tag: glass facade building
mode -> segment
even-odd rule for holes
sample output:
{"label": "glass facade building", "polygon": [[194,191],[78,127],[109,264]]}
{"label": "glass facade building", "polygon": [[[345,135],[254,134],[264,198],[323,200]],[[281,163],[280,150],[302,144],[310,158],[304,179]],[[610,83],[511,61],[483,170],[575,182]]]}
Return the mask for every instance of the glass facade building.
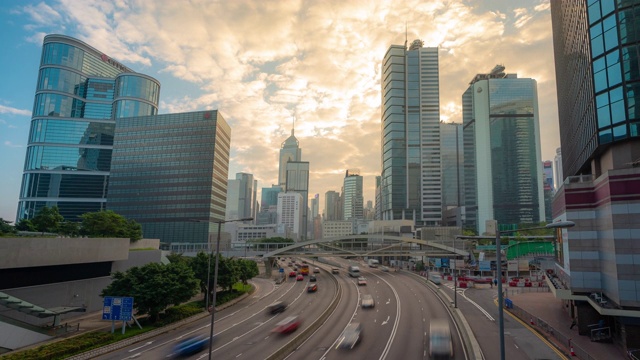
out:
{"label": "glass facade building", "polygon": [[105,209],[108,191],[115,127],[128,116],[155,115],[158,110],[160,86],[158,81],[148,76],[137,73],[110,58],[105,54],[76,39],[61,35],[47,35],[44,40],[31,123],[17,214],[17,219],[30,219],[44,206],[57,206],[62,216],[67,220],[78,221],[81,214]]}
{"label": "glass facade building", "polygon": [[440,123],[442,178],[442,184],[447,184],[442,189],[442,199],[443,225],[448,226],[462,226],[462,212],[461,210],[464,205],[464,196],[463,187],[464,171],[463,166],[464,162],[463,151],[463,131],[462,124],[458,123]]}
{"label": "glass facade building", "polygon": [[440,225],[442,220],[442,196],[440,142],[438,48],[424,47],[422,40],[414,40],[410,47],[395,45],[390,46],[384,57],[382,65],[382,115],[381,124],[382,166],[380,192],[380,207],[382,220],[412,219],[417,225],[426,226]]}
{"label": "glass facade building", "polygon": [[505,67],[498,66],[489,74],[478,74],[463,95],[464,187],[465,187],[466,227],[474,228],[480,233],[484,233],[486,220],[496,219],[500,225],[511,225],[537,223],[545,220],[537,94],[536,81],[532,79],[518,79],[515,75],[502,73]]}
{"label": "glass facade building", "polygon": [[364,219],[363,180],[362,176],[359,175],[359,170],[352,169],[354,170],[347,170],[344,180],[343,187],[343,220]]}
{"label": "glass facade building", "polygon": [[231,129],[217,110],[135,117],[129,118],[116,127],[107,208],[141,224],[144,238],[158,238],[164,243],[187,242],[207,242],[217,231],[216,221],[224,221],[225,217]]}

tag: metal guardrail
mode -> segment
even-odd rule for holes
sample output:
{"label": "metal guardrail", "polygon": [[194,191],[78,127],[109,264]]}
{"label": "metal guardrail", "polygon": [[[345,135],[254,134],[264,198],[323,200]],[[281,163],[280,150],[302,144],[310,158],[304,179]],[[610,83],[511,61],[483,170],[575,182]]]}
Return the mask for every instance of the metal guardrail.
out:
{"label": "metal guardrail", "polygon": [[627,351],[627,352],[629,359],[634,360],[640,360],[640,349],[634,349]]}
{"label": "metal guardrail", "polygon": [[590,355],[589,352],[580,347],[575,343],[570,343],[571,339],[559,332],[543,320],[533,315],[513,304],[511,308],[507,310],[523,321],[528,323],[533,320],[536,329],[540,330],[564,344],[571,344],[573,351],[576,355],[575,356],[582,360],[598,360]]}

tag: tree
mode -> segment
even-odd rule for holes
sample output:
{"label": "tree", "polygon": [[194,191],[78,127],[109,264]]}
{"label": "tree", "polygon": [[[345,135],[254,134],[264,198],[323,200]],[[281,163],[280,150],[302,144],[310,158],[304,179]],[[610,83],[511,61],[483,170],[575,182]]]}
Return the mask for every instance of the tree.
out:
{"label": "tree", "polygon": [[22,219],[17,222],[15,226],[16,230],[21,231],[26,231],[35,232],[36,228],[35,227],[30,219]]}
{"label": "tree", "polygon": [[31,221],[37,231],[42,232],[49,232],[56,233],[60,225],[64,220],[64,217],[60,214],[57,206],[50,207],[44,206],[37,213]]}
{"label": "tree", "polygon": [[114,237],[129,238],[132,243],[142,238],[142,230],[141,225],[133,220],[128,220],[122,216],[110,210],[96,212],[86,213],[80,216],[82,220],[80,233],[93,237]]}
{"label": "tree", "polygon": [[237,267],[240,280],[246,285],[248,280],[258,275],[259,275],[259,270],[256,262],[254,261],[243,259],[237,259],[238,265]]}
{"label": "tree", "polygon": [[[235,259],[225,258],[218,254],[218,258],[219,263],[218,268],[218,278],[217,285],[225,289],[231,290],[233,285],[238,282],[240,277],[238,268]],[[214,273],[212,269],[211,276],[213,279]],[[212,261],[212,265],[214,265],[214,261]]]}
{"label": "tree", "polygon": [[5,220],[2,218],[0,218],[0,235],[10,234],[14,234],[17,232],[16,231],[15,227],[11,225],[11,221]]}
{"label": "tree", "polygon": [[72,236],[77,237],[80,233],[80,227],[79,223],[75,222],[67,221],[63,221],[60,225],[58,231],[59,229],[59,233],[63,235]]}
{"label": "tree", "polygon": [[151,263],[141,267],[134,267],[124,272],[117,272],[112,275],[113,282],[102,291],[100,296],[125,296],[134,298],[134,308],[141,314],[148,314],[154,321],[159,319],[159,314],[170,305],[176,305],[188,300],[197,293],[197,281],[190,267],[184,263],[179,262],[166,265],[158,263]]}
{"label": "tree", "polygon": [[[191,258],[183,256],[183,254],[179,254],[171,253],[166,256],[170,263],[182,262],[188,265],[190,265]],[[195,270],[194,273],[195,275]]]}

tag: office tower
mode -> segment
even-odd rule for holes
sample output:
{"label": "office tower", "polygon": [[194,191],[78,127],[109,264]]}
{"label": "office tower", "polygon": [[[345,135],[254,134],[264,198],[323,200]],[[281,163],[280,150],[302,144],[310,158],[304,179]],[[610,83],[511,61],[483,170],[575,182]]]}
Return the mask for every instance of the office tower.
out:
{"label": "office tower", "polygon": [[217,110],[183,113],[132,117],[118,123],[116,128],[107,208],[141,224],[144,238],[159,238],[163,243],[186,242],[208,242],[217,230],[216,224],[212,222],[225,220],[225,215],[231,130],[222,116]]}
{"label": "office tower", "polygon": [[319,194],[315,194],[311,200],[310,213],[309,226],[310,224],[309,232],[310,236],[310,240],[317,239],[321,238],[321,217],[319,213]]}
{"label": "office tower", "polygon": [[552,161],[548,160],[544,161],[543,162],[543,180],[544,190],[546,191],[547,189],[551,191],[555,191],[553,173],[553,165]]}
{"label": "office tower", "polygon": [[[640,217],[640,59],[637,51],[640,46],[640,4],[636,1],[563,0],[551,2],[551,9],[561,145],[563,185],[559,188],[554,199],[554,220],[567,220],[576,222],[576,227],[563,231],[558,248],[559,255],[555,269],[559,280],[568,291],[556,293],[556,297],[565,299],[580,324],[598,313],[608,314],[613,327],[614,342],[629,348],[640,348],[640,326],[628,320],[640,307],[640,277],[637,271],[640,248],[632,244],[640,243],[637,221]],[[607,302],[595,301],[587,296],[595,292]],[[608,309],[618,309],[616,314],[610,313]]]}
{"label": "office tower", "polygon": [[359,169],[351,169],[346,171],[343,186],[343,220],[349,220],[364,219],[363,196],[363,178],[359,174]]}
{"label": "office tower", "polygon": [[557,148],[555,158],[554,156],[553,167],[554,189],[559,189],[563,182],[564,181],[562,169],[562,161],[561,148]]}
{"label": "office tower", "polygon": [[47,35],[44,39],[22,182],[16,219],[31,219],[44,206],[58,206],[61,215],[67,220],[77,221],[83,213],[104,210],[106,206],[116,122],[125,123],[125,117],[157,114],[160,86],[158,81],[146,75],[136,73],[98,50],[79,40],[62,35]]}
{"label": "office tower", "polygon": [[301,228],[303,217],[302,205],[303,203],[302,194],[295,192],[289,192],[285,193],[279,193],[278,196],[277,212],[278,216],[278,233],[282,234],[285,238],[291,239],[295,241],[299,241],[302,239]]}
{"label": "office tower", "polygon": [[374,220],[381,220],[382,218],[382,207],[381,186],[381,176],[376,176],[375,179],[375,207]]}
{"label": "office tower", "polygon": [[464,172],[463,165],[464,161],[463,154],[463,131],[462,124],[458,123],[448,123],[440,122],[441,151],[442,181],[442,203],[443,225],[448,226],[462,226],[464,221],[464,197],[463,186]]}
{"label": "office tower", "polygon": [[294,129],[292,128],[291,132],[291,136],[289,137],[282,143],[279,155],[279,171],[278,184],[284,189],[286,189],[287,169],[287,162],[298,162],[302,160],[301,151],[299,147],[299,142],[294,135]]}
{"label": "office tower", "polygon": [[225,220],[231,220],[247,218],[254,218],[255,189],[256,183],[252,174],[244,173],[237,173],[235,179],[228,179],[226,210]]}
{"label": "office tower", "polygon": [[260,211],[257,215],[256,222],[257,225],[275,224],[277,223],[277,212],[278,194],[284,190],[278,185],[272,185],[272,188],[262,188],[261,195],[261,202]]}
{"label": "office tower", "polygon": [[504,66],[498,65],[489,73],[476,75],[463,95],[464,178],[466,218],[466,227],[475,228],[480,234],[484,233],[486,220],[496,219],[501,226],[538,223],[545,220],[538,110],[537,88],[535,79],[517,78],[517,74],[504,74]]}
{"label": "office tower", "polygon": [[381,145],[382,149],[381,196],[382,220],[412,219],[417,225],[430,226],[440,225],[442,218],[441,169],[440,158],[438,48],[432,47],[423,47],[422,40],[415,40],[408,49],[401,45],[391,45],[384,56],[382,67],[382,98]]}
{"label": "office tower", "polygon": [[307,237],[308,207],[309,170],[309,162],[299,161],[290,161],[286,163],[286,177],[285,192],[296,192],[302,195],[302,216],[303,220],[301,226],[299,235],[302,239]]}
{"label": "office tower", "polygon": [[340,194],[335,191],[327,191],[325,194],[325,208],[324,215],[325,213],[324,219],[325,221],[342,220],[339,216],[339,212],[338,210],[340,202]]}

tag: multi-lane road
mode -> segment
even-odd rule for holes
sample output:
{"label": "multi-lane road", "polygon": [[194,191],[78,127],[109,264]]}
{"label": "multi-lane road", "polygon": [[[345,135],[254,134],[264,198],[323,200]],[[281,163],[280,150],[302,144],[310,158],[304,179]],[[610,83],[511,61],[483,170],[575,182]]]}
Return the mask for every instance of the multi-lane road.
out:
{"label": "multi-lane road", "polygon": [[[424,280],[409,272],[382,272],[380,268],[370,269],[362,263],[352,263],[348,260],[334,259],[341,269],[338,275],[330,274],[330,266],[315,263],[310,267],[320,266],[321,272],[317,276],[318,292],[307,293],[308,277],[301,281],[290,278],[279,286],[272,281],[258,278],[253,280],[256,290],[252,296],[231,307],[217,312],[214,326],[215,340],[211,349],[213,359],[266,359],[282,350],[295,337],[304,332],[310,332],[310,336],[295,348],[290,347],[285,358],[295,360],[310,359],[327,360],[347,357],[351,359],[429,359],[429,324],[434,319],[444,319],[451,324],[455,360],[474,358],[467,354],[456,323],[451,320],[451,303],[445,303]],[[207,317],[158,336],[105,355],[99,359],[158,359],[175,357],[174,346],[189,336],[200,335],[209,336],[211,318]],[[491,314],[495,309],[484,310],[481,305],[476,304],[460,291],[458,304],[480,341],[484,358],[491,359],[499,355],[497,344],[497,327]],[[540,347],[532,334],[517,341],[510,337],[506,338],[509,359],[528,359],[528,347]],[[337,349],[343,331],[350,323],[360,323],[363,329],[360,343],[350,350]],[[289,316],[298,316],[302,321],[301,326],[291,334],[283,335],[272,331],[277,323]],[[346,269],[349,264],[359,264],[363,276],[367,278],[367,285],[358,285],[356,279],[348,276]],[[269,305],[280,300],[289,305],[284,312],[274,315],[267,312]],[[364,294],[373,295],[376,307],[363,309],[360,302]],[[330,306],[334,301],[338,303],[314,331],[310,328]],[[189,358],[200,359],[209,357],[206,349]],[[541,355],[554,352],[543,349]],[[485,303],[490,300],[490,295],[486,295]],[[292,270],[285,264],[285,272]],[[520,331],[512,327],[507,327],[511,331]]]}

